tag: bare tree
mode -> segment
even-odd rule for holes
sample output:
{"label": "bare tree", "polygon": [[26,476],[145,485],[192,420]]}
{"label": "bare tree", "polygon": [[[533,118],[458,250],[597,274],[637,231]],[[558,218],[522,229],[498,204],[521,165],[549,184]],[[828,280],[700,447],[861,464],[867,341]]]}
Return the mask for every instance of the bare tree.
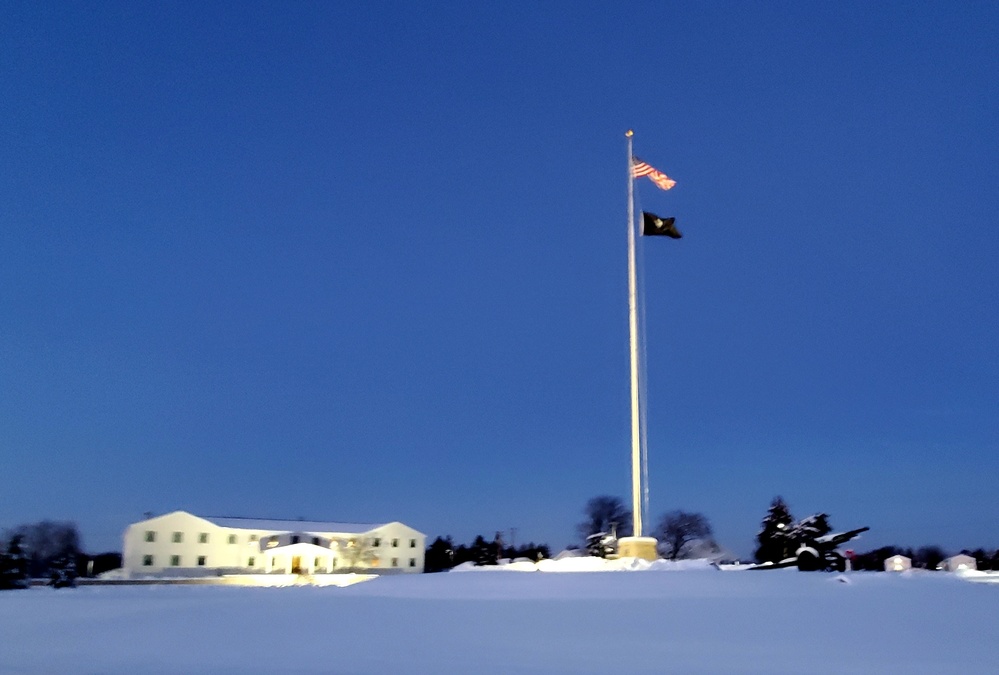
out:
{"label": "bare tree", "polygon": [[584,510],[587,519],[578,525],[578,531],[584,544],[587,544],[594,535],[603,534],[616,534],[620,535],[630,533],[632,525],[632,515],[619,497],[603,495],[589,499]]}
{"label": "bare tree", "polygon": [[337,554],[342,564],[337,567],[344,566],[350,569],[357,569],[371,567],[378,557],[374,547],[374,542],[372,538],[361,536],[353,536],[335,539],[337,546]]}
{"label": "bare tree", "polygon": [[675,510],[663,515],[656,529],[656,535],[659,540],[662,553],[665,558],[672,560],[685,556],[696,544],[711,542],[711,548],[715,548],[711,540],[712,530],[707,518],[702,514]]}

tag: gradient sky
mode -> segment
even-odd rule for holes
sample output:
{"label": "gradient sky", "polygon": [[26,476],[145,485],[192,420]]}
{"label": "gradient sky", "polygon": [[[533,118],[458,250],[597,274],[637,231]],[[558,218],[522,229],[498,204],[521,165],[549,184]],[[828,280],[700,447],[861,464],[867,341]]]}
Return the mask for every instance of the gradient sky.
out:
{"label": "gradient sky", "polygon": [[999,229],[999,6],[992,2],[930,3],[587,2],[543,3],[192,3],[130,2],[2,2],[0,53],[0,529],[45,518],[76,520],[88,551],[119,549],[122,530],[146,511],[379,522],[394,520],[462,541],[517,527],[516,540],[570,544],[588,497],[630,494],[627,322],[625,130],[635,129],[635,153],[679,181],[670,193],[639,183],[641,207],[676,218],[684,239],[643,241],[647,317],[651,519],[675,507],[707,514],[722,545],[746,556],[771,498],[781,493],[798,517],[825,510],[836,528],[871,527],[858,549],[886,544],[999,547]]}

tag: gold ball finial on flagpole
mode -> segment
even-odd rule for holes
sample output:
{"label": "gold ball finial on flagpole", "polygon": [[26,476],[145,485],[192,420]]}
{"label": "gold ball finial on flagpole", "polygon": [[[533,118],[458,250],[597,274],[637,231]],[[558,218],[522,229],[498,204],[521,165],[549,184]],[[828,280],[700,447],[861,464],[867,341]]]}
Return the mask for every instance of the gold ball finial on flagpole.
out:
{"label": "gold ball finial on flagpole", "polygon": [[626,133],[625,135],[629,138],[633,136],[634,131],[629,129]]}

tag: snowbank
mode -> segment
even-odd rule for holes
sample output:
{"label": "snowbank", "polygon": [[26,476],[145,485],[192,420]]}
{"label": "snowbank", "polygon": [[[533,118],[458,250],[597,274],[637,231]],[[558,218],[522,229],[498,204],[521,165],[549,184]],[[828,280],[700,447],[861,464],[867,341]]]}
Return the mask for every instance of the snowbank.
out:
{"label": "snowbank", "polygon": [[544,559],[536,563],[524,560],[510,562],[502,561],[497,565],[478,566],[468,561],[453,568],[450,572],[486,572],[490,571],[543,572],[592,572],[615,571],[680,571],[720,569],[708,559],[671,561],[665,560],[648,561],[634,558],[622,558],[612,560],[589,556],[576,556],[557,559]]}

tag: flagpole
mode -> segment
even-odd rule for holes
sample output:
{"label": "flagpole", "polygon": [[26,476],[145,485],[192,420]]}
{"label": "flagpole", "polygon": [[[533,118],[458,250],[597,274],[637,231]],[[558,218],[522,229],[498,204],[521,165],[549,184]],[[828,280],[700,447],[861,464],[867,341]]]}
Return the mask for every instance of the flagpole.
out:
{"label": "flagpole", "polygon": [[632,461],[633,537],[643,537],[641,486],[641,441],[639,365],[637,275],[634,200],[634,180],[632,168],[633,146],[633,130],[626,132],[627,142],[628,204],[628,255],[630,378]]}
{"label": "flagpole", "polygon": [[[658,558],[656,538],[644,536],[643,517],[647,510],[648,493],[647,452],[644,401],[642,392],[645,376],[639,343],[645,344],[639,329],[639,312],[636,252],[636,230],[634,180],[635,176],[649,176],[657,186],[664,190],[670,189],[675,183],[665,175],[642,162],[636,162],[633,152],[633,130],[628,130],[625,135],[627,139],[628,183],[628,263],[629,313],[631,425],[632,437],[632,475],[633,533],[631,537],[623,537],[618,540],[618,555],[623,558],[630,557],[652,561]],[[664,232],[674,238],[679,238],[679,234],[673,230]],[[668,219],[670,228],[674,219]]]}

